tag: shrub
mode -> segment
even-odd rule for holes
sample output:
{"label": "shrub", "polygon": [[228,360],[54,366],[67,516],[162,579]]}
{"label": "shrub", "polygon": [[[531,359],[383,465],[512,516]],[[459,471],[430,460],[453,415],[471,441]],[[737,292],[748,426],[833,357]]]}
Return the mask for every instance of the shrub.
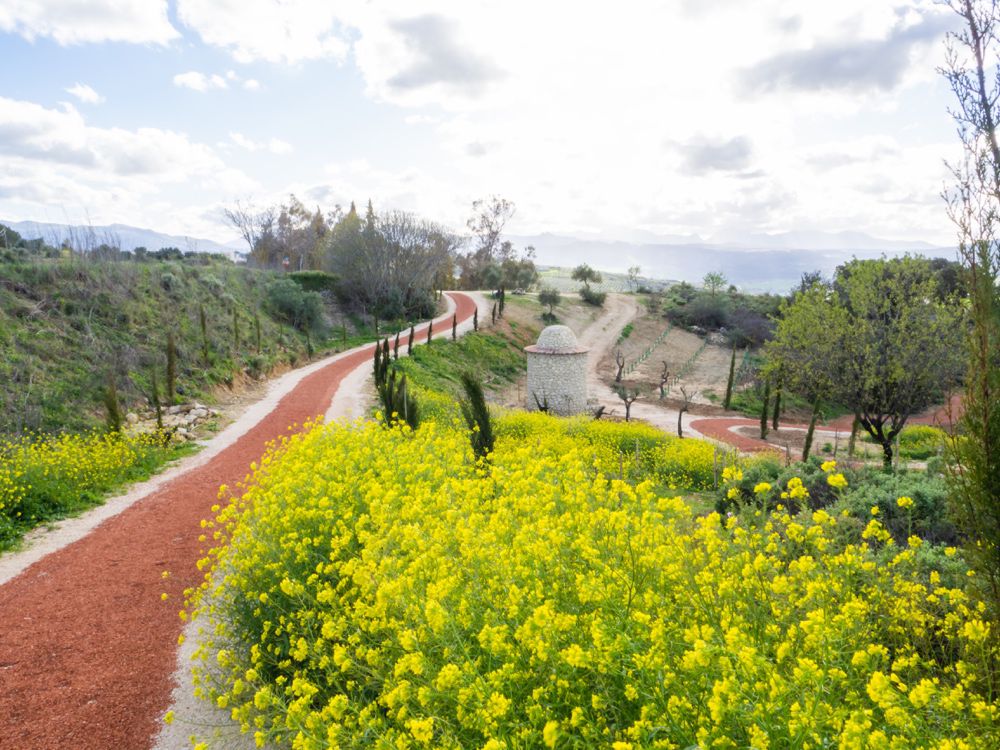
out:
{"label": "shrub", "polygon": [[335,275],[327,272],[316,270],[306,270],[289,273],[287,277],[294,281],[303,289],[307,291],[320,292],[326,291],[333,292],[337,291],[337,285],[339,278]]}
{"label": "shrub", "polygon": [[586,303],[598,307],[602,307],[606,299],[606,293],[604,292],[597,291],[587,286],[580,288],[579,292],[581,299]]}
{"label": "shrub", "polygon": [[267,288],[267,298],[273,314],[298,329],[303,331],[315,328],[320,322],[322,318],[322,299],[318,293],[304,290],[293,280],[286,278],[282,278],[271,282]]}
{"label": "shrub", "polygon": [[919,748],[995,747],[1000,740],[1000,727],[988,667],[1000,648],[969,595],[925,575],[916,560],[920,550],[891,548],[877,520],[868,529],[869,544],[830,549],[840,520],[822,511],[797,517],[777,512],[755,528],[713,513],[697,519],[682,499],[655,497],[648,482],[633,488],[594,471],[589,447],[567,448],[566,438],[497,442],[491,474],[483,475],[462,432],[431,424],[413,432],[367,425],[313,429],[291,438],[262,462],[245,492],[206,525],[220,543],[203,562],[207,578],[191,604],[205,634],[196,679],[206,698],[223,707],[262,744],[290,747],[506,748],[523,747],[893,747]]}

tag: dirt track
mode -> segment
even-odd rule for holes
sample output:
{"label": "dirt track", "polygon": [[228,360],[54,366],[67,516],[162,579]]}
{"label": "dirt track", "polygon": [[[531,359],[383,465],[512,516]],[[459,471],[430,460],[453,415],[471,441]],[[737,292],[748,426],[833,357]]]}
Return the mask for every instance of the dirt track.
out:
{"label": "dirt track", "polygon": [[[261,456],[266,444],[295,425],[326,412],[342,379],[370,358],[373,347],[368,344],[303,378],[262,420],[208,462],[174,479],[72,544],[45,556],[0,588],[0,748],[43,750],[50,748],[113,750],[148,748],[170,696],[170,677],[176,665],[176,642],[183,623],[178,617],[183,590],[200,580],[194,564],[200,555],[200,520],[209,515],[219,484],[235,484],[246,476],[250,463]],[[466,294],[452,294],[460,321],[471,316],[476,303]],[[451,315],[434,322],[440,332]],[[167,581],[160,578],[163,570],[172,571]],[[164,590],[170,597],[164,603],[159,597]],[[427,332],[419,330],[417,340],[422,341]]]}

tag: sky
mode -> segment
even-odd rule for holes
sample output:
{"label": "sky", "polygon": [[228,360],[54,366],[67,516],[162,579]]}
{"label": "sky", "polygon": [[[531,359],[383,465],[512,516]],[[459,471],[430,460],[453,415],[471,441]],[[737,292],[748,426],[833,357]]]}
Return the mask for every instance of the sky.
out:
{"label": "sky", "polygon": [[371,199],[378,209],[406,209],[455,229],[463,228],[475,199],[499,194],[518,206],[508,229],[522,235],[549,232],[631,240],[639,232],[727,243],[753,234],[857,231],[888,239],[955,244],[940,194],[949,177],[944,161],[959,155],[947,85],[936,72],[952,17],[933,0],[674,0],[663,2],[373,0],[3,0],[0,17],[0,217],[10,220],[129,225],[222,241],[236,238],[221,212],[238,200],[264,207],[292,195],[325,210]]}

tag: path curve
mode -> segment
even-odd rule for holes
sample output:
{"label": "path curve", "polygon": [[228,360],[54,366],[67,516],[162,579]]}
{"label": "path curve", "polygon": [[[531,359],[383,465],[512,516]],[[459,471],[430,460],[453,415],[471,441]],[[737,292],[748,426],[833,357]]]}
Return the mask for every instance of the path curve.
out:
{"label": "path curve", "polygon": [[[178,616],[184,589],[201,581],[195,564],[202,550],[200,520],[208,516],[220,484],[234,485],[246,477],[250,463],[261,456],[267,443],[309,419],[326,412],[343,378],[371,358],[374,346],[370,344],[341,355],[305,377],[248,431],[208,460],[158,488],[116,516],[109,518],[81,539],[40,559],[0,588],[0,748],[99,750],[144,750],[150,746],[171,693],[170,677],[176,665],[176,643],[183,624]],[[477,303],[467,294],[450,293],[460,322],[470,318]],[[438,333],[446,332],[452,312],[433,321]],[[417,329],[417,342],[426,339],[426,326]],[[160,578],[163,570],[172,572],[167,580]],[[161,602],[161,591],[170,597]]]}

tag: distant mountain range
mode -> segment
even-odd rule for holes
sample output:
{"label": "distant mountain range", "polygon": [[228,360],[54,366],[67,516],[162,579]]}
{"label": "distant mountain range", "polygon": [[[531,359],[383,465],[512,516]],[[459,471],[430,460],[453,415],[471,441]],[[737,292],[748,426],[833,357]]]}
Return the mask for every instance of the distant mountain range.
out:
{"label": "distant mountain range", "polygon": [[[646,278],[699,282],[709,271],[722,271],[731,283],[749,291],[786,291],[797,283],[803,273],[817,271],[830,276],[836,267],[854,257],[873,258],[910,252],[932,257],[955,258],[955,249],[917,241],[884,240],[859,232],[828,233],[813,231],[801,231],[776,234],[731,234],[713,237],[709,242],[696,235],[660,235],[642,230],[618,228],[599,233],[582,233],[576,236],[549,233],[507,236],[518,247],[535,246],[538,265],[570,267],[585,263],[604,271],[623,272],[637,264]],[[8,222],[0,220],[28,239],[41,237],[53,245],[75,236],[93,238],[95,244],[116,242],[122,249],[176,247],[184,251],[223,253],[230,257],[247,252],[244,243],[238,239],[224,244],[205,239],[176,235],[120,224],[93,227],[33,222]]]}
{"label": "distant mountain range", "polygon": [[186,236],[165,234],[157,231],[120,224],[93,226],[72,225],[26,221],[12,223],[0,219],[0,223],[13,229],[26,239],[43,238],[47,243],[57,246],[66,240],[77,238],[88,238],[90,244],[116,244],[123,250],[133,250],[138,247],[144,247],[151,251],[166,247],[175,247],[185,252],[221,253],[233,258],[235,252],[246,253],[246,246],[240,239],[223,244],[214,241]]}
{"label": "distant mountain range", "polygon": [[908,242],[880,239],[856,232],[829,233],[813,232],[790,232],[784,234],[735,236],[716,243],[686,241],[682,238],[661,238],[657,241],[642,242],[573,237],[553,234],[508,237],[517,247],[532,246],[536,249],[536,263],[546,266],[572,267],[585,262],[597,269],[624,273],[629,267],[639,265],[642,277],[699,282],[709,271],[722,271],[730,282],[748,291],[786,292],[798,283],[803,273],[819,271],[828,276],[840,265],[852,258],[875,258],[910,253],[955,259],[955,248],[935,246],[921,241]]}

